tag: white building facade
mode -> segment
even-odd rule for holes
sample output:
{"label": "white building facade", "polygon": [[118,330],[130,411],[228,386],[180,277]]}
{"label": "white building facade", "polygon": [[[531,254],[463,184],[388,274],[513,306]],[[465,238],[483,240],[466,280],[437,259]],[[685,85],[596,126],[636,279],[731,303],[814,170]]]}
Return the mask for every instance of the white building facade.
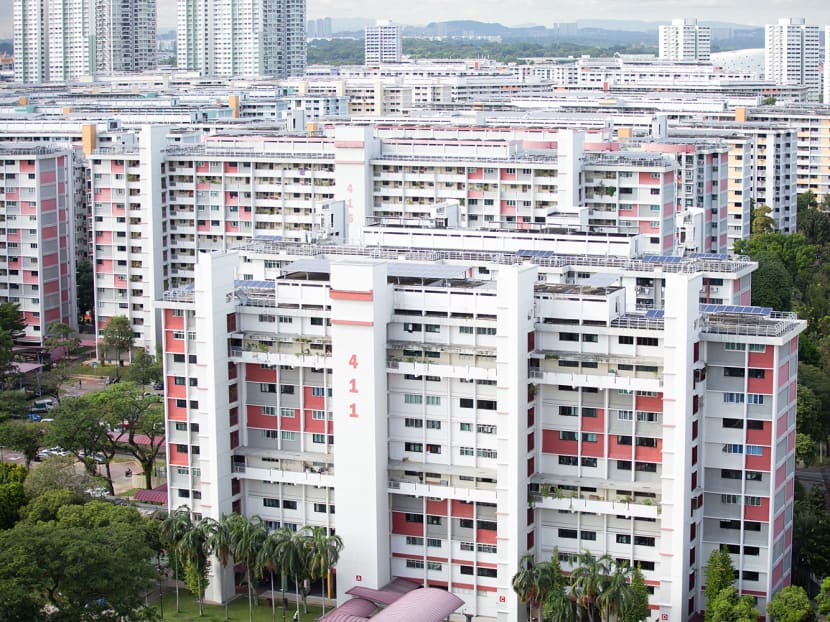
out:
{"label": "white building facade", "polygon": [[819,38],[820,30],[818,26],[808,25],[803,18],[782,18],[775,24],[766,24],[765,29],[765,78],[780,84],[799,84],[808,86],[808,101],[817,102],[820,94],[819,47]]}
{"label": "white building facade", "polygon": [[364,65],[372,67],[377,67],[383,64],[401,62],[402,54],[402,45],[400,27],[386,21],[380,21],[375,25],[364,28]]}
{"label": "white building facade", "polygon": [[711,49],[711,29],[706,26],[698,25],[697,19],[691,18],[673,19],[670,25],[660,25],[659,30],[659,56],[660,60],[706,62],[710,61]]}

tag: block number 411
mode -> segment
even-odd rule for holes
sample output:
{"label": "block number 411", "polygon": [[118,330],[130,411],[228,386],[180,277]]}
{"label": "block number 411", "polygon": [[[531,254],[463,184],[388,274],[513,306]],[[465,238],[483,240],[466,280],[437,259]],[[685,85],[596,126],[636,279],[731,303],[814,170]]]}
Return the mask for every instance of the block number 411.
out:
{"label": "block number 411", "polygon": [[[349,393],[358,394],[359,390],[357,386],[357,381],[354,377],[349,380]],[[357,369],[358,365],[358,360],[356,354],[352,354],[348,361],[348,365],[354,369]],[[352,402],[349,408],[349,416],[355,418],[359,416],[357,412],[356,403]]]}

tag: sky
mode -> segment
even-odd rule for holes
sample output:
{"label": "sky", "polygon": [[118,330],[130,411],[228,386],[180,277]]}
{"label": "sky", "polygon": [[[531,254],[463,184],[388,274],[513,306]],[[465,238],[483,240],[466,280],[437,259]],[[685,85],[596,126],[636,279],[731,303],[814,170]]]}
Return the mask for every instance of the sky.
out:
{"label": "sky", "polygon": [[[668,22],[671,18],[696,17],[702,20],[721,21],[759,26],[785,16],[804,17],[812,24],[821,25],[830,24],[830,6],[826,0],[645,0],[634,2],[630,0],[582,0],[575,2],[544,0],[421,0],[414,2],[379,0],[307,0],[307,14],[309,19],[326,17],[347,18],[389,19],[402,24],[423,25],[429,22],[462,19],[502,23],[509,26],[533,24],[549,26],[557,22],[568,22],[583,19],[620,19]],[[175,0],[158,0],[159,28],[175,28]],[[0,38],[11,38],[11,0],[0,0]]]}

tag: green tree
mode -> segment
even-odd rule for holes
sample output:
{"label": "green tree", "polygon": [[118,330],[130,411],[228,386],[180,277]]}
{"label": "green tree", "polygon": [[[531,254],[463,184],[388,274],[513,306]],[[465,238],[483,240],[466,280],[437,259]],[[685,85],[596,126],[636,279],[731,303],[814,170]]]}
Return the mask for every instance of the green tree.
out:
{"label": "green tree", "polygon": [[309,569],[312,580],[320,579],[327,588],[327,592],[324,596],[323,605],[323,615],[325,615],[325,598],[330,596],[330,587],[331,571],[336,565],[343,547],[343,540],[337,535],[328,533],[327,528],[316,526],[308,528],[310,548],[309,557]]}
{"label": "green tree", "polygon": [[758,267],[752,275],[751,300],[752,304],[758,306],[766,306],[781,311],[787,311],[791,309],[792,280],[785,264],[776,256],[765,251],[757,256]]}
{"label": "green tree", "polygon": [[27,469],[43,445],[43,436],[42,425],[36,423],[32,423],[16,421],[8,421],[0,425],[0,445],[8,447],[21,452],[24,458]]}
{"label": "green tree", "polygon": [[93,457],[96,453],[103,456],[107,482],[110,494],[114,494],[110,463],[116,454],[118,446],[109,433],[110,426],[102,417],[96,406],[98,398],[95,393],[77,397],[66,398],[54,411],[54,420],[48,428],[45,440],[46,444],[60,446],[70,452],[83,463],[89,475],[93,477],[98,476],[98,465]]}
{"label": "green tree", "polygon": [[77,300],[78,306],[78,310],[81,316],[88,312],[94,317],[95,310],[94,299],[94,283],[92,266],[89,261],[79,261],[76,266]]}
{"label": "green tree", "polygon": [[163,447],[165,436],[163,404],[161,398],[155,395],[144,395],[142,387],[132,382],[122,382],[108,386],[105,390],[84,396],[90,408],[108,428],[108,436],[104,446],[113,451],[120,447],[130,453],[142,466],[145,482],[145,488],[152,489],[152,476],[155,463]]}
{"label": "green tree", "polygon": [[761,615],[754,608],[752,596],[739,596],[734,586],[730,586],[723,589],[717,594],[708,599],[708,603],[705,618],[709,622],[756,622]]}
{"label": "green tree", "polygon": [[[130,352],[134,342],[133,331],[128,318],[125,316],[113,316],[107,323],[101,332],[101,337],[107,351],[114,351],[117,362],[119,367],[123,366],[123,361],[121,356],[123,352]],[[116,369],[116,375],[120,374]]]}
{"label": "green tree", "polygon": [[608,572],[603,581],[601,591],[596,595],[595,603],[603,622],[608,622],[613,619],[617,620],[630,608],[632,598],[631,587],[628,582],[629,571],[627,567],[615,562],[610,562]]}
{"label": "green tree", "polygon": [[805,433],[797,432],[795,446],[796,456],[797,460],[801,462],[808,467],[812,465],[815,459],[817,446],[815,440]]}
{"label": "green tree", "polygon": [[254,579],[260,577],[259,552],[266,539],[267,531],[262,520],[259,516],[244,517],[237,514],[232,514],[227,521],[230,532],[230,551],[235,561],[241,563],[245,566],[249,609],[249,620],[253,620]]}
{"label": "green tree", "polygon": [[[285,577],[284,570],[280,564],[280,543],[285,534],[284,530],[280,529],[268,533],[260,549],[257,562],[258,566],[268,571],[270,583],[270,587],[272,618],[272,622],[276,621],[276,613],[274,593],[275,589],[274,580],[277,573],[281,575],[282,598],[285,598]],[[322,604],[325,610],[325,599]]]}
{"label": "green tree", "polygon": [[44,523],[57,520],[58,516],[58,512],[63,506],[74,505],[82,505],[86,500],[82,494],[68,489],[57,489],[50,490],[39,496],[33,499],[25,506],[21,508],[20,515],[21,520],[31,524]]}
{"label": "green tree", "polygon": [[191,524],[189,528],[183,532],[182,536],[178,543],[177,552],[183,562],[185,580],[190,590],[197,595],[200,618],[204,612],[204,592],[207,585],[207,572],[209,565],[209,550],[207,542],[208,533],[205,526],[198,521]]}
{"label": "green tree", "polygon": [[107,521],[92,520],[92,524],[80,525],[60,520],[47,524],[19,524],[13,529],[0,534],[0,585],[15,583],[29,588],[30,599],[42,608],[49,605],[58,611],[51,617],[57,620],[98,620],[102,619],[130,621],[153,619],[153,615],[144,609],[144,596],[154,576],[154,570],[150,562],[152,551],[143,539],[135,537],[135,522],[128,515],[140,517],[135,509],[117,506],[116,514],[108,504],[97,504],[87,511],[87,518],[94,516],[95,511],[107,512]]}
{"label": "green tree", "polygon": [[751,228],[751,235],[754,236],[762,235],[772,233],[774,229],[774,219],[769,215],[773,212],[770,207],[765,205],[760,205],[755,207],[752,219]]}
{"label": "green tree", "polygon": [[830,577],[825,577],[821,583],[819,594],[816,597],[817,612],[825,617],[830,614]]}
{"label": "green tree", "polygon": [[160,361],[160,357],[155,356],[140,348],[133,357],[129,367],[125,373],[125,378],[141,386],[160,381],[162,377],[162,369]]}
{"label": "green tree", "polygon": [[807,496],[797,489],[793,515],[792,583],[806,588],[812,584],[814,577],[830,576],[830,515],[825,508],[824,496],[820,487],[816,487]]}
{"label": "green tree", "polygon": [[578,565],[573,570],[570,576],[571,580],[571,592],[582,615],[586,616],[592,622],[601,614],[597,600],[606,585],[608,576],[612,571],[613,560],[607,554],[596,558],[589,551],[585,551],[578,556]]}
{"label": "green tree", "polygon": [[630,591],[630,595],[628,604],[619,618],[619,622],[641,622],[649,617],[650,613],[649,604],[649,596],[642,572],[639,565],[631,572]]}
{"label": "green tree", "polygon": [[170,563],[173,567],[176,598],[176,611],[180,613],[180,598],[178,585],[180,560],[179,554],[181,542],[185,539],[185,534],[193,528],[190,511],[184,506],[169,513],[161,522],[158,532],[160,543],[167,552]]}
{"label": "green tree", "polygon": [[23,485],[27,495],[31,499],[35,499],[51,491],[58,490],[68,490],[80,494],[95,484],[95,480],[86,473],[79,473],[75,470],[76,460],[71,456],[51,456],[42,462],[38,468],[30,470]]}
{"label": "green tree", "polygon": [[735,580],[735,571],[731,557],[726,547],[722,546],[711,553],[706,565],[705,572],[706,585],[704,592],[707,600],[707,604],[714,598],[720,595],[723,590],[732,586]]}
{"label": "green tree", "polygon": [[281,528],[282,533],[279,539],[279,548],[277,552],[281,567],[287,575],[293,578],[295,584],[296,602],[296,613],[299,617],[300,596],[299,591],[299,583],[307,577],[308,549],[305,536],[302,531],[294,532],[287,528]]}
{"label": "green tree", "polygon": [[782,589],[768,602],[766,610],[767,615],[771,622],[811,622],[814,618],[812,605],[806,591],[801,586],[790,586]]}
{"label": "green tree", "polygon": [[11,529],[18,522],[21,508],[26,505],[27,499],[22,482],[11,482],[9,483],[0,484],[0,530]]}
{"label": "green tree", "polygon": [[[226,569],[231,560],[231,553],[232,539],[231,528],[234,514],[228,515],[223,515],[219,521],[208,518],[202,518],[203,525],[206,535],[206,544],[209,555],[215,556],[218,560],[223,570]],[[225,619],[228,620],[228,600],[226,599],[224,604],[225,606]],[[265,543],[260,553],[265,551]],[[272,599],[272,611],[273,609],[273,597]]]}
{"label": "green tree", "polygon": [[6,390],[0,392],[0,423],[10,418],[14,418],[23,417],[29,410],[29,405],[30,401],[25,392],[18,390]]}
{"label": "green tree", "polygon": [[25,318],[18,303],[14,302],[4,302],[0,304],[0,332],[8,334],[12,340],[16,340],[25,334],[26,325]]}

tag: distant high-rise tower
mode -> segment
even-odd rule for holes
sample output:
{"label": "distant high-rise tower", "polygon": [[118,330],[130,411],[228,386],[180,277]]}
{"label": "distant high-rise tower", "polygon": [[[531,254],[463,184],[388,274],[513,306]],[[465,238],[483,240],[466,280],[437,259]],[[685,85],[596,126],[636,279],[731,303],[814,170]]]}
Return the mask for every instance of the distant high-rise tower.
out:
{"label": "distant high-rise tower", "polygon": [[48,14],[47,7],[42,0],[14,0],[13,11],[14,61],[14,74],[16,82],[39,83],[49,80],[48,31]]}
{"label": "distant high-rise tower", "polygon": [[178,0],[177,52],[179,69],[198,70],[204,75],[225,76],[272,76],[279,79],[304,74],[306,59],[306,0]]}
{"label": "distant high-rise tower", "polygon": [[765,78],[780,84],[802,84],[808,87],[808,101],[818,101],[820,92],[819,51],[819,27],[806,25],[804,18],[782,18],[775,24],[766,24],[765,29]]}
{"label": "distant high-rise tower", "polygon": [[711,45],[711,32],[709,27],[698,25],[697,19],[674,19],[670,25],[660,25],[659,30],[659,55],[660,59],[676,61],[702,61],[706,62],[710,61]]}
{"label": "distant high-rise tower", "polygon": [[823,92],[823,104],[830,104],[830,25],[825,27],[825,46]]}
{"label": "distant high-rise tower", "polygon": [[385,63],[397,63],[401,61],[402,47],[399,27],[387,21],[378,21],[376,25],[365,28],[365,65],[370,66],[378,66]]}
{"label": "distant high-rise tower", "polygon": [[94,73],[135,72],[156,68],[156,9],[155,0],[14,0],[14,45],[15,61],[15,80],[22,82],[72,81]]}
{"label": "distant high-rise tower", "polygon": [[156,68],[156,0],[95,0],[94,10],[96,29],[96,70],[103,73],[122,72],[138,72]]}

